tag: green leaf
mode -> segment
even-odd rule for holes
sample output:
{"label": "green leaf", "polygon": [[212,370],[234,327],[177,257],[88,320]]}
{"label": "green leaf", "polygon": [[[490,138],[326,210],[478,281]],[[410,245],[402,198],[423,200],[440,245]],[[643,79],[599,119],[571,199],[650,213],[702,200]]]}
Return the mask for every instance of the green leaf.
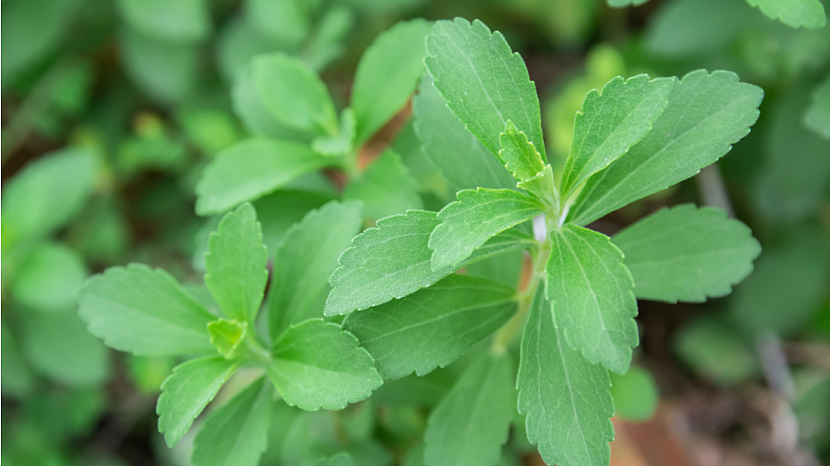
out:
{"label": "green leaf", "polygon": [[[749,13],[746,5],[743,1],[701,0],[678,0],[661,6],[654,16],[647,30],[644,42],[646,50],[659,57],[679,59],[689,55],[704,57],[722,53],[721,51],[731,46],[736,37],[751,32],[762,19],[761,15]],[[769,37],[768,24],[763,24],[764,35]],[[711,14],[716,10],[718,15]]]}
{"label": "green leaf", "polygon": [[354,466],[354,463],[351,457],[346,453],[339,453],[323,461],[316,464],[315,466]]}
{"label": "green leaf", "polygon": [[354,28],[356,19],[353,10],[344,5],[331,5],[326,8],[316,20],[316,27],[314,32],[304,45],[301,55],[310,68],[321,71],[342,55],[346,48],[344,44],[347,40],[347,36]]}
{"label": "green leaf", "polygon": [[425,45],[425,38],[432,28],[432,23],[421,19],[405,22],[400,22],[388,30],[380,34],[366,50],[358,65],[355,75],[351,99],[357,121],[357,145],[362,144],[387,122],[390,118],[404,106],[416,88],[424,69],[423,59],[426,54]]}
{"label": "green leaf", "polygon": [[181,110],[177,115],[177,120],[185,136],[191,144],[197,147],[200,152],[208,157],[212,157],[219,151],[230,146],[241,138],[237,123],[234,117],[227,111],[210,109],[198,110]]}
{"label": "green leaf", "polygon": [[222,219],[216,231],[210,235],[208,250],[205,256],[206,272],[204,279],[206,285],[224,313],[229,317],[253,325],[263,298],[268,275],[266,267],[267,251],[262,242],[262,235],[260,225],[256,218],[256,212],[251,204],[245,203],[232,212],[227,213]]}
{"label": "green leaf", "polygon": [[6,247],[20,240],[45,236],[59,229],[80,212],[93,189],[97,167],[94,155],[87,150],[76,148],[68,148],[48,154],[29,163],[9,181],[4,183],[2,193],[2,216],[4,253]]}
{"label": "green leaf", "polygon": [[442,223],[435,228],[429,240],[429,248],[433,250],[432,261],[432,269],[436,271],[459,264],[490,238],[499,233],[545,212],[544,206],[535,198],[507,189],[496,190],[480,188],[476,190],[462,190],[457,195],[458,200],[448,205],[438,213],[438,218]]}
{"label": "green leaf", "polygon": [[11,287],[12,294],[16,300],[26,307],[43,312],[52,312],[71,311],[77,306],[76,295],[87,276],[87,270],[82,258],[73,250],[61,244],[53,243],[40,245],[30,252],[15,274]]}
{"label": "green leaf", "polygon": [[327,455],[342,449],[342,445],[338,440],[338,431],[342,433],[339,416],[327,411],[308,412],[287,406],[283,401],[274,404],[274,411],[269,436],[269,448],[262,459],[262,464],[289,465],[313,465],[325,459]]}
{"label": "green leaf", "polygon": [[524,132],[517,130],[515,126],[511,120],[507,120],[506,126],[499,139],[501,148],[497,155],[504,165],[516,179],[523,181],[534,177],[544,169],[545,165],[540,154],[529,140]]}
{"label": "green leaf", "polygon": [[183,355],[213,352],[206,329],[207,323],[215,319],[183,291],[179,284],[166,272],[160,269],[152,269],[142,264],[130,264],[126,267],[111,267],[103,273],[89,278],[81,290],[79,299],[80,305],[78,312],[92,334],[104,340],[106,345],[118,350],[144,356]]}
{"label": "green leaf", "polygon": [[652,418],[659,402],[659,393],[658,388],[650,372],[633,365],[626,374],[621,376],[611,373],[611,392],[616,410],[616,415],[627,421],[646,421]]}
{"label": "green leaf", "polygon": [[[32,0],[24,2],[15,2],[4,5],[2,25],[3,34],[2,57],[2,70],[3,92],[23,72],[37,64],[49,54],[55,51],[66,34],[78,9],[79,2],[72,0]],[[38,25],[34,29],[31,25]]]}
{"label": "green leaf", "polygon": [[826,23],[826,15],[821,0],[747,0],[748,4],[754,7],[758,7],[764,14],[773,19],[777,19],[785,24],[794,28],[804,27],[810,29],[818,29],[824,27]]}
{"label": "green leaf", "polygon": [[499,161],[465,126],[447,107],[446,102],[434,85],[431,77],[426,73],[422,80],[418,94],[413,98],[414,130],[422,144],[424,155],[440,172],[450,185],[452,192],[481,187],[497,189],[502,188],[511,189],[515,187],[515,180]]}
{"label": "green leaf", "polygon": [[252,61],[253,80],[266,107],[274,118],[284,125],[297,130],[326,135],[335,135],[338,131],[338,122],[333,103],[326,87],[319,77],[300,60],[280,53],[257,57]]}
{"label": "green leaf", "polygon": [[557,327],[565,337],[569,345],[580,352],[587,361],[594,364],[598,363],[619,374],[626,373],[631,362],[632,350],[638,343],[638,328],[634,318],[637,314],[637,303],[633,292],[634,282],[630,273],[623,263],[623,254],[604,234],[569,224],[550,233],[552,248],[550,258],[545,268],[547,275],[547,298],[551,301]]}
{"label": "green leaf", "polygon": [[260,34],[243,13],[227,17],[216,38],[215,55],[217,69],[226,82],[235,84],[236,79],[242,74],[250,71],[250,60],[257,55],[270,53],[281,48],[279,43]]}
{"label": "green leaf", "polygon": [[505,127],[507,120],[512,120],[518,130],[523,131],[545,161],[545,147],[542,134],[539,102],[534,83],[530,81],[524,61],[518,53],[513,53],[500,32],[491,33],[485,24],[475,19],[472,24],[461,17],[451,21],[444,20],[436,22],[426,42],[428,56],[425,60],[426,66],[435,81],[435,86],[444,97],[449,108],[461,121],[492,153],[497,154],[500,148],[499,136]]}
{"label": "green leaf", "polygon": [[720,297],[729,294],[733,286],[750,274],[753,268],[752,261],[762,252],[759,243],[752,237],[750,229],[739,221],[727,218],[726,211],[710,207],[697,208],[690,203],[669,209],[664,208],[628,227],[614,236],[611,241],[624,252],[624,262],[634,278],[634,292],[638,298],[664,301],[674,303],[678,301],[693,302],[703,302],[709,297]]}
{"label": "green leaf", "polygon": [[130,28],[125,28],[121,33],[119,42],[124,69],[140,88],[154,98],[164,103],[172,104],[181,102],[192,94],[199,78],[200,50],[198,44],[170,42],[151,36]]}
{"label": "green leaf", "polygon": [[319,208],[334,199],[332,195],[319,193],[284,190],[280,190],[259,199],[253,203],[263,230],[263,241],[269,250],[269,257],[273,257],[277,248],[284,236],[294,224],[300,222],[311,210]]}
{"label": "green leaf", "polygon": [[539,447],[539,452],[546,463],[562,466],[609,465],[611,447],[607,444],[614,439],[614,430],[610,418],[615,412],[609,389],[611,385],[607,371],[601,366],[591,364],[564,342],[564,336],[554,323],[553,311],[540,286],[533,303],[521,343],[521,360],[517,380],[519,413],[525,415],[528,440]]}
{"label": "green leaf", "polygon": [[554,174],[551,165],[547,164],[544,169],[534,176],[524,181],[519,182],[517,186],[525,190],[540,200],[548,212],[559,212],[560,206],[560,198],[559,193],[555,186]]}
{"label": "green leaf", "polygon": [[768,246],[756,262],[754,272],[741,284],[737,286],[731,299],[729,313],[733,321],[754,334],[773,332],[785,337],[803,328],[819,310],[822,302],[826,302],[827,286],[830,281],[830,264],[825,233],[813,227],[791,228],[781,243]]}
{"label": "green leaf", "polygon": [[404,212],[411,209],[423,209],[423,203],[417,192],[418,188],[417,183],[401,160],[401,156],[388,148],[378,159],[371,163],[361,177],[352,180],[345,188],[343,192],[343,199],[354,199],[364,201],[363,215],[368,218],[377,219]]}
{"label": "green leaf", "polygon": [[158,395],[161,390],[162,383],[171,375],[177,363],[176,358],[171,356],[155,357],[147,357],[131,355],[127,354],[125,360],[125,367],[128,378],[131,384],[138,389],[141,394],[152,396]]}
{"label": "green leaf", "polygon": [[688,365],[698,374],[718,385],[727,386],[736,384],[754,377],[760,372],[760,366],[756,356],[756,350],[751,340],[745,338],[740,329],[724,321],[720,315],[709,314],[694,320],[680,327],[672,343],[673,349],[679,359]]}
{"label": "green leaf", "polygon": [[52,313],[29,312],[25,317],[21,342],[27,360],[34,370],[56,382],[73,387],[94,387],[104,384],[111,375],[109,350],[97,339],[90,334],[74,310]]}
{"label": "green leaf", "polygon": [[162,384],[156,410],[159,415],[158,428],[159,432],[164,434],[165,441],[169,447],[175,446],[190,427],[194,420],[213,399],[223,385],[237,369],[239,363],[216,357],[206,357],[188,361],[175,367],[172,373]]}
{"label": "green leaf", "polygon": [[231,90],[231,94],[234,111],[252,135],[297,142],[308,143],[311,139],[311,135],[306,132],[293,129],[281,123],[272,116],[261,97],[253,80],[253,64],[246,61],[244,65],[235,76]]}
{"label": "green leaf", "polygon": [[273,402],[273,388],[262,378],[243,390],[207,418],[195,438],[193,453],[191,459],[192,464],[200,466],[223,466],[231,464],[238,466],[256,466],[267,445],[267,437]]}
{"label": "green leaf", "polygon": [[0,340],[2,347],[0,350],[1,359],[0,364],[3,373],[2,382],[2,395],[17,398],[24,398],[29,394],[34,382],[34,378],[31,372],[27,366],[15,340],[15,336],[9,327],[4,322],[0,326],[2,333]]}
{"label": "green leaf", "polygon": [[381,386],[383,381],[374,366],[374,361],[367,351],[359,347],[357,338],[334,323],[326,323],[321,319],[311,319],[302,323],[290,326],[274,344],[273,357],[267,368],[269,377],[287,404],[306,410],[324,409],[335,410],[343,409],[348,403],[357,402],[369,397],[372,391]]}
{"label": "green leaf", "polygon": [[827,188],[830,181],[830,141],[811,131],[803,123],[803,113],[810,104],[810,91],[814,82],[809,81],[795,86],[773,102],[768,113],[769,123],[757,150],[762,154],[762,160],[753,159],[744,170],[760,165],[760,171],[753,181],[754,188],[753,199],[758,211],[770,223],[779,224],[801,219],[814,218],[827,202]]}
{"label": "green leaf", "polygon": [[207,328],[211,343],[225,359],[233,359],[239,357],[246,348],[240,345],[245,339],[247,335],[248,324],[245,322],[239,322],[235,320],[219,319],[208,324]]}
{"label": "green leaf", "polygon": [[652,129],[652,125],[668,105],[668,97],[676,82],[676,78],[658,78],[650,81],[647,75],[638,75],[627,80],[617,77],[608,82],[601,91],[595,90],[588,93],[583,103],[582,110],[576,114],[573,139],[561,182],[562,196],[567,199],[585,180],[625,154]]}
{"label": "green leaf", "polygon": [[713,163],[730,150],[731,145],[749,133],[749,127],[757,120],[759,113],[757,108],[763,97],[763,91],[756,86],[739,82],[737,74],[725,71],[715,71],[710,74],[703,69],[689,73],[677,83],[669,96],[669,105],[654,123],[650,132],[625,155],[600,172],[590,178],[571,209],[567,220],[579,224],[586,224],[634,201],[664,189],[696,174],[702,168]]}
{"label": "green leaf", "polygon": [[607,0],[609,6],[616,8],[623,8],[629,6],[638,6],[644,4],[649,0]]}
{"label": "green leaf", "polygon": [[204,0],[179,0],[172,2],[164,0],[118,0],[118,5],[121,15],[131,27],[143,33],[164,41],[173,42],[189,42],[200,41],[207,38],[211,28],[208,8]]}
{"label": "green leaf", "polygon": [[317,153],[324,156],[339,156],[351,153],[354,148],[353,146],[356,128],[356,122],[353,110],[350,108],[346,108],[341,113],[339,131],[335,136],[317,136],[312,142],[312,149]]}
{"label": "green leaf", "polygon": [[431,413],[424,437],[426,447],[424,453],[425,464],[432,466],[476,465],[483,466],[495,466],[501,455],[501,447],[507,440],[515,404],[515,390],[513,386],[513,370],[509,356],[504,353],[482,358],[467,369],[448,394]]}
{"label": "green leaf", "polygon": [[[455,271],[457,267],[448,267],[439,271],[433,271],[431,267],[432,251],[427,247],[430,235],[439,222],[434,212],[410,211],[405,214],[388,217],[377,222],[377,227],[368,229],[354,239],[350,248],[343,252],[339,260],[340,266],[333,273],[330,280],[332,288],[325,305],[325,316],[341,315],[379,305],[410,294],[420,289],[431,285]],[[536,243],[533,239],[515,230],[510,230],[495,237],[475,252],[462,266],[504,252],[527,248]]]}
{"label": "green leaf", "polygon": [[290,228],[277,248],[275,255],[269,302],[270,329],[272,341],[276,340],[289,325],[314,317],[321,317],[325,301],[330,289],[328,279],[338,264],[338,259],[362,226],[361,207],[358,202],[330,202],[319,209],[309,212],[301,221]]}
{"label": "green leaf", "polygon": [[308,35],[311,28],[311,19],[306,6],[301,0],[247,0],[245,4],[246,19],[255,27],[258,33],[288,48],[292,48],[301,44]]}
{"label": "green leaf", "polygon": [[197,200],[195,209],[200,216],[223,212],[243,202],[253,200],[276,189],[303,174],[314,171],[327,165],[331,161],[313,152],[309,145],[269,139],[250,139],[238,143],[231,147],[220,152],[216,157],[205,169],[196,187]]}
{"label": "green leaf", "polygon": [[[379,372],[386,379],[397,379],[415,372],[421,377],[439,367],[446,367],[474,345],[501,327],[516,312],[515,289],[488,280],[460,275],[452,274],[437,283],[408,296],[363,311],[350,314],[343,323],[344,329],[354,334],[373,357]],[[479,464],[472,462],[463,464]]]}
{"label": "green leaf", "polygon": [[818,86],[813,93],[812,99],[804,116],[805,123],[810,129],[826,138],[830,139],[830,75],[823,83]]}

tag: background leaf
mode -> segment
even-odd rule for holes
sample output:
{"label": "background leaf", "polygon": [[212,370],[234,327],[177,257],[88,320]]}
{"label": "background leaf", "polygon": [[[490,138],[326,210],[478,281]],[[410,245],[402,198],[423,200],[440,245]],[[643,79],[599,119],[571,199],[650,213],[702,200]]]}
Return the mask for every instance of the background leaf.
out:
{"label": "background leaf", "polygon": [[679,182],[698,173],[700,169],[716,161],[731,149],[731,145],[745,136],[758,117],[758,107],[763,97],[763,91],[755,86],[739,82],[738,76],[731,72],[698,70],[688,74],[675,85],[669,97],[669,105],[654,123],[651,131],[625,155],[605,169],[590,178],[571,209],[567,220],[584,225],[634,201]]}
{"label": "background leaf", "polygon": [[805,114],[804,121],[810,129],[826,138],[830,139],[830,75],[813,92],[812,100]]}
{"label": "background leaf", "polygon": [[760,366],[755,348],[751,340],[742,334],[739,327],[717,316],[703,316],[694,320],[680,329],[673,342],[673,349],[678,358],[691,367],[696,374],[720,386],[730,386],[744,381],[760,372]]}
{"label": "background leaf", "polygon": [[509,355],[503,353],[482,358],[467,369],[448,394],[430,414],[428,427],[424,435],[426,447],[424,453],[425,463],[430,466],[450,466],[466,464],[472,465],[493,466],[498,462],[501,455],[501,447],[507,440],[511,421],[513,417],[516,396],[513,384],[513,372]]}
{"label": "background leaf", "polygon": [[102,385],[109,377],[111,372],[109,351],[101,342],[89,333],[74,310],[50,313],[30,312],[25,316],[21,342],[22,348],[29,362],[36,371],[54,381],[73,387],[93,387]]}
{"label": "background leaf", "polygon": [[503,36],[498,32],[492,33],[479,19],[471,23],[461,17],[451,21],[443,20],[436,22],[431,33],[427,38],[427,57],[425,61],[428,70],[433,77],[435,86],[447,101],[447,105],[462,122],[494,155],[500,150],[499,136],[504,129],[507,120],[512,120],[518,130],[523,131],[545,161],[545,147],[542,135],[539,103],[534,83],[530,81],[524,61],[517,53],[513,53]]}
{"label": "background leaf", "polygon": [[273,342],[291,325],[309,318],[322,316],[325,300],[330,290],[329,277],[338,264],[338,259],[361,228],[360,204],[356,202],[330,202],[319,209],[310,212],[298,223],[291,227],[276,250],[269,299],[270,333]]}
{"label": "background leaf", "polygon": [[94,187],[96,171],[96,161],[92,152],[79,148],[68,148],[48,154],[28,164],[12,179],[4,183],[2,201],[3,241],[4,248],[20,240],[47,235],[62,227],[82,209]]}
{"label": "background leaf", "polygon": [[169,274],[160,269],[153,270],[142,264],[131,264],[126,267],[113,267],[88,279],[80,293],[78,313],[87,324],[90,333],[104,340],[106,345],[118,350],[144,356],[183,355],[202,353],[214,353],[207,334],[206,325],[215,318],[189,297]]}
{"label": "background leaf", "polygon": [[494,332],[516,312],[515,289],[487,280],[452,274],[437,283],[408,296],[359,312],[349,314],[343,325],[344,329],[354,334],[372,355],[379,372],[386,379],[397,379],[415,372],[422,377],[438,367],[446,367],[474,345]]}
{"label": "background leaf", "polygon": [[393,151],[388,149],[376,160],[371,163],[361,177],[352,179],[345,188],[342,195],[344,200],[353,199],[363,201],[363,216],[372,219],[379,219],[392,215],[402,213],[410,209],[423,209],[423,203],[417,192],[419,186],[402,161],[400,155]]}
{"label": "background leaf", "polygon": [[432,23],[421,19],[416,19],[406,22],[401,22],[379,35],[363,54],[356,71],[352,89],[351,100],[357,122],[356,144],[362,144],[387,122],[391,117],[405,105],[416,88],[418,81],[424,70],[423,59],[426,54],[425,45],[425,38],[432,28]]}
{"label": "background leaf", "polygon": [[314,72],[298,59],[279,53],[256,57],[252,62],[253,80],[266,108],[275,119],[284,125],[296,130],[305,131],[315,134],[334,135],[338,133],[338,122],[333,103],[325,85]]}
{"label": "background leaf", "polygon": [[170,42],[189,42],[200,41],[206,38],[211,28],[208,8],[204,0],[179,0],[171,3],[165,0],[119,0],[117,3],[121,14],[130,27],[147,35]]}
{"label": "background leaf", "polygon": [[752,7],[758,7],[763,13],[773,19],[778,19],[789,26],[796,28],[801,27],[816,29],[823,27],[826,23],[826,17],[823,6],[820,0],[746,0]]}
{"label": "background leaf", "polygon": [[354,464],[350,456],[346,453],[339,453],[317,464],[316,466],[353,466]]}
{"label": "background leaf", "polygon": [[752,334],[771,332],[788,335],[806,324],[819,309],[830,278],[830,267],[826,237],[812,227],[802,227],[783,238],[781,242],[767,247],[756,262],[755,270],[741,285],[737,286],[730,302],[729,313],[733,320]]}
{"label": "background leaf", "polygon": [[631,225],[615,235],[611,240],[625,255],[624,263],[634,278],[634,292],[638,298],[664,301],[674,303],[678,301],[701,302],[710,297],[720,297],[731,293],[733,285],[741,281],[753,271],[752,261],[761,253],[760,245],[752,236],[748,227],[739,221],[727,218],[726,211],[710,207],[697,208],[690,203],[667,209],[663,209]]}
{"label": "background leaf", "polygon": [[268,375],[285,401],[290,405],[306,410],[328,409],[333,410],[343,409],[347,404],[363,400],[382,384],[382,379],[374,367],[374,361],[367,351],[359,347],[358,339],[335,324],[324,323],[322,319],[311,319],[292,326],[274,343],[273,358],[268,367]]}
{"label": "background leaf", "polygon": [[615,415],[627,421],[646,421],[652,418],[657,408],[659,400],[659,393],[658,388],[650,372],[633,365],[626,374],[621,376],[609,373],[612,385],[610,390],[616,411]]}
{"label": "background leaf", "polygon": [[606,370],[600,366],[591,364],[565,342],[563,333],[555,327],[551,304],[545,299],[543,287],[540,286],[534,300],[521,343],[521,359],[517,381],[519,413],[526,415],[526,423],[528,440],[539,447],[539,452],[546,463],[560,466],[607,465],[610,459],[610,448],[608,443],[614,439],[614,430],[610,418],[614,413],[614,405],[609,390],[611,384]]}
{"label": "background leaf", "polygon": [[245,4],[246,19],[253,25],[258,33],[289,48],[297,47],[308,35],[312,26],[312,20],[309,10],[309,6],[301,0],[247,0]]}
{"label": "background leaf", "polygon": [[628,369],[632,355],[632,348],[639,344],[638,328],[634,318],[637,314],[637,303],[633,293],[634,281],[623,263],[623,254],[605,235],[567,223],[564,227],[549,233],[552,245],[550,258],[545,268],[547,275],[547,298],[551,301],[558,331],[565,335],[568,344],[578,351],[591,363],[598,363],[619,374],[624,374]]}
{"label": "background leaf", "polygon": [[197,84],[199,68],[200,50],[197,44],[182,42],[169,42],[126,27],[121,33],[120,46],[124,68],[139,87],[156,99],[167,104],[179,103],[191,96]]}
{"label": "background leaf", "polygon": [[263,297],[268,275],[266,268],[267,251],[262,242],[261,228],[256,218],[256,212],[251,204],[246,203],[224,216],[215,232],[210,236],[208,251],[205,256],[206,272],[204,279],[206,285],[224,313],[231,318],[254,325]]}
{"label": "background leaf", "polygon": [[206,167],[196,187],[197,198],[196,210],[199,215],[205,215],[223,212],[243,202],[253,200],[276,189],[301,175],[326,166],[330,161],[316,154],[307,145],[290,142],[267,139],[249,139],[238,143],[231,147],[220,152],[212,163]]}
{"label": "background leaf", "polygon": [[311,141],[311,135],[305,131],[297,130],[285,125],[276,119],[267,108],[254,81],[253,72],[253,60],[244,64],[235,75],[231,89],[232,104],[236,114],[251,134],[255,136],[261,136],[290,141],[307,143]]}
{"label": "background leaf", "polygon": [[87,276],[87,270],[82,258],[72,249],[58,243],[48,243],[38,246],[28,254],[25,260],[16,272],[11,287],[12,296],[24,306],[42,312],[50,312],[73,311],[77,304],[77,293]]}
{"label": "background leaf", "polygon": [[[4,6],[4,15],[6,19],[2,20],[3,39],[2,54],[2,78],[4,89],[17,77],[57,48],[63,35],[66,33],[77,10],[78,0],[33,0],[25,2],[14,2]],[[39,27],[33,28],[33,23]]]}
{"label": "background leaf", "polygon": [[24,398],[32,387],[34,383],[34,377],[27,365],[22,354],[14,335],[9,327],[3,322],[1,327],[2,335],[0,339],[2,346],[0,353],[2,357],[0,364],[2,366],[4,375],[2,378],[2,396],[13,398]]}

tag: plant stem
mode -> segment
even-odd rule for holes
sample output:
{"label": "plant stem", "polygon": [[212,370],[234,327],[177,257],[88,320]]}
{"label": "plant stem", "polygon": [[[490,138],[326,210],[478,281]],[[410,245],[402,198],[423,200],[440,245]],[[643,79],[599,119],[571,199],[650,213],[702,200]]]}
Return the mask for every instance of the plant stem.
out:
{"label": "plant stem", "polygon": [[550,240],[546,238],[544,242],[540,242],[539,246],[532,259],[533,266],[532,270],[532,274],[526,288],[516,297],[519,304],[519,309],[515,315],[497,331],[491,349],[492,352],[498,354],[504,352],[512,340],[520,333],[540,284],[545,275],[544,269],[551,251],[551,247]]}

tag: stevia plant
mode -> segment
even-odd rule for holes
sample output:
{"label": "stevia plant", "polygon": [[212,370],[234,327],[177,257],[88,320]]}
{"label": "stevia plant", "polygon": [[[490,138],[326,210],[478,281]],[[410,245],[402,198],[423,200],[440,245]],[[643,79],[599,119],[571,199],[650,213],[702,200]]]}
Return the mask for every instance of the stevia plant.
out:
{"label": "stevia plant", "polygon": [[[491,350],[474,361],[430,415],[424,438],[423,461],[428,465],[496,465],[516,408],[525,419],[527,435],[548,465],[608,465],[614,433],[610,418],[615,412],[608,373],[626,374],[639,341],[636,298],[696,302],[725,295],[748,274],[761,248],[746,226],[719,209],[684,205],[658,211],[610,238],[585,226],[613,211],[688,178],[725,155],[757,119],[763,91],[727,71],[694,71],[681,78],[618,77],[588,94],[575,120],[572,146],[558,181],[546,157],[537,94],[520,55],[513,53],[500,32],[492,33],[482,22],[438,21],[426,39],[428,73],[413,104],[416,130],[425,155],[457,191],[457,200],[436,213],[416,210],[382,219],[357,237],[341,257],[324,310],[327,316],[347,315],[342,326],[361,340],[384,379],[396,379],[414,372],[420,376],[451,363],[477,343],[491,336]],[[532,264],[527,285],[519,290],[482,278],[452,273],[460,268],[516,250],[526,250]],[[513,359],[516,345],[521,353],[516,376]]]}
{"label": "stevia plant", "polygon": [[[270,286],[271,311],[263,318],[257,319],[269,276],[266,266],[266,251],[254,208],[247,202],[224,216],[209,241],[204,279],[209,294],[194,294],[162,270],[139,264],[111,268],[89,279],[81,291],[79,313],[91,333],[113,348],[143,356],[177,356],[185,359],[164,382],[157,406],[159,430],[170,447],[178,443],[197,417],[230,377],[239,371],[248,372],[247,384],[204,421],[195,439],[192,461],[196,466],[221,465],[256,465],[267,445],[275,394],[285,403],[307,410],[338,409],[366,398],[383,383],[368,352],[358,346],[358,340],[335,323],[324,322],[314,304],[341,252],[361,226],[360,203],[352,201],[343,203],[332,202],[312,212],[289,230],[277,251]],[[351,464],[341,454],[322,464]]]}

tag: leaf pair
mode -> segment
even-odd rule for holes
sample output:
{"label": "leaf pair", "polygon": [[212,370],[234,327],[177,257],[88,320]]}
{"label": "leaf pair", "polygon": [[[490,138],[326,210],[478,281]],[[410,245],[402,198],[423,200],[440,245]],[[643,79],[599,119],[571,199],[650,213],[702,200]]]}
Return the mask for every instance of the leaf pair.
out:
{"label": "leaf pair", "polygon": [[[399,110],[406,104],[423,72],[424,38],[432,24],[422,19],[401,23],[379,36],[362,57],[357,69],[350,108],[343,109],[338,120],[331,96],[320,78],[300,60],[281,54],[259,56],[253,59],[248,70],[240,76],[234,92],[237,111],[265,137],[243,141],[219,153],[214,161],[207,166],[197,186],[197,213],[204,215],[224,212],[242,202],[252,200],[277,189],[301,175],[325,167],[338,167],[353,171],[357,164],[356,151]],[[421,204],[416,194],[416,186],[396,154],[389,152],[381,157],[382,164],[350,183],[344,195],[348,199],[362,199],[366,204],[368,217],[379,218],[407,208],[418,208]],[[393,208],[378,202],[372,187],[384,181],[390,183],[379,187],[384,194],[390,192],[397,198]]]}
{"label": "leaf pair", "polygon": [[[311,213],[286,236],[292,243],[283,243],[277,253],[278,267],[298,267],[292,273],[275,274],[270,312],[272,345],[264,349],[254,330],[267,278],[266,253],[253,206],[246,204],[225,215],[210,238],[206,262],[205,282],[224,317],[218,319],[198,303],[167,273],[136,264],[108,269],[104,274],[89,279],[81,294],[79,312],[92,333],[114,348],[140,355],[209,355],[178,365],[163,385],[158,403],[159,427],[169,445],[175,445],[229,377],[243,364],[252,363],[263,367],[285,402],[307,409],[342,409],[347,403],[365,399],[382,381],[369,354],[358,346],[358,340],[337,325],[307,317],[316,314],[308,302],[328,292],[326,280],[343,246],[360,227],[359,203],[331,203]],[[256,382],[209,418],[196,440],[195,464],[220,464],[209,458],[232,458],[240,445],[253,449],[248,464],[255,464],[265,444],[267,429],[256,427],[269,424],[262,403],[270,405],[273,388]],[[241,439],[245,431],[252,436],[241,443],[211,440],[215,435]],[[299,290],[305,295],[294,295],[296,280],[307,285]],[[297,255],[293,257],[286,253],[290,246]],[[295,239],[306,236],[306,244]]]}

